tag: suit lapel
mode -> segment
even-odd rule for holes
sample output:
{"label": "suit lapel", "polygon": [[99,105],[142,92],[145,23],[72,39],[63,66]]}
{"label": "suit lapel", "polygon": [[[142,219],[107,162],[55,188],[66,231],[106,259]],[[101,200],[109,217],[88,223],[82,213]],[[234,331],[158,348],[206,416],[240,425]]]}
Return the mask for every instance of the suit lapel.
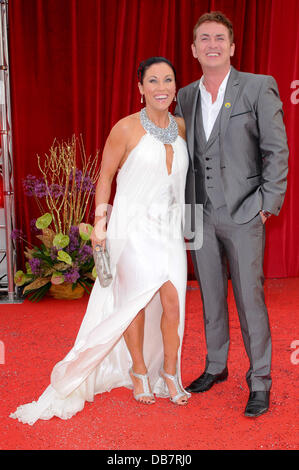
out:
{"label": "suit lapel", "polygon": [[203,124],[202,110],[201,103],[201,96],[200,91],[199,91],[197,99],[197,103],[195,111],[195,117],[194,126],[195,132],[197,132],[199,137],[198,142],[202,151],[205,149],[207,142]]}
{"label": "suit lapel", "polygon": [[235,100],[239,89],[238,84],[239,84],[238,77],[238,72],[231,66],[231,72],[228,81],[222,106],[215,122],[211,133],[207,143],[206,150],[211,146],[219,135],[224,135],[226,131]]}
{"label": "suit lapel", "polygon": [[193,165],[194,158],[194,134],[195,126],[196,108],[197,102],[199,98],[199,80],[190,87],[189,94],[186,100],[186,110],[183,114],[187,117],[189,117],[188,122],[186,122],[186,128],[188,129],[187,136],[189,152],[191,159]]}
{"label": "suit lapel", "polygon": [[237,70],[232,67],[231,73],[229,77],[227,85],[220,117],[220,134],[224,137],[229,121],[237,96],[239,89],[239,83],[238,74]]}

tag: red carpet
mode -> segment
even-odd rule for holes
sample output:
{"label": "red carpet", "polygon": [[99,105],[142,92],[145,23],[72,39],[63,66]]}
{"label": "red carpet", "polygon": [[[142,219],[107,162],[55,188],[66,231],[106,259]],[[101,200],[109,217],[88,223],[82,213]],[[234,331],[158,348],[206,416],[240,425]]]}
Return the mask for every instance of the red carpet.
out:
{"label": "red carpet", "polygon": [[[0,448],[15,450],[77,449],[140,450],[221,449],[225,450],[284,449],[297,449],[299,442],[298,409],[298,387],[299,365],[291,362],[292,352],[294,361],[299,363],[299,337],[298,324],[299,302],[299,278],[278,280],[267,280],[265,286],[266,299],[269,311],[273,342],[273,382],[270,412],[256,419],[245,418],[243,412],[248,396],[245,374],[248,368],[248,362],[243,345],[235,306],[229,290],[231,344],[229,358],[229,380],[215,386],[207,393],[192,396],[187,407],[178,407],[164,399],[158,399],[154,406],[138,405],[128,389],[117,389],[96,397],[94,403],[86,403],[84,410],[66,422],[56,418],[49,421],[38,421],[33,427],[19,423],[7,416],[19,405],[37,399],[49,382],[50,372],[57,361],[61,360],[72,346],[82,318],[88,298],[72,301],[45,300],[36,305],[26,301],[20,305],[0,305],[0,344],[5,350],[5,358],[1,357],[0,370],[1,410],[0,423],[1,433]],[[201,301],[196,282],[190,282],[187,297],[186,331],[182,359],[183,383],[188,384],[201,373],[204,366],[205,352]],[[298,339],[297,353],[290,345]]]}

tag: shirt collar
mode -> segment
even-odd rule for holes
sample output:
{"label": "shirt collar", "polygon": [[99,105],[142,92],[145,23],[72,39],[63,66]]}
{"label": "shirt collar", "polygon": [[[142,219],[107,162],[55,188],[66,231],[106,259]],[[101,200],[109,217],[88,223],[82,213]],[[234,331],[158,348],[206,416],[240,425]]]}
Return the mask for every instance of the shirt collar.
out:
{"label": "shirt collar", "polygon": [[[231,70],[231,66],[227,74],[221,83],[218,91],[218,95],[220,93],[224,93],[227,83]],[[201,79],[200,77],[199,86],[201,91],[208,93],[203,82],[204,80],[204,75],[202,75]]]}

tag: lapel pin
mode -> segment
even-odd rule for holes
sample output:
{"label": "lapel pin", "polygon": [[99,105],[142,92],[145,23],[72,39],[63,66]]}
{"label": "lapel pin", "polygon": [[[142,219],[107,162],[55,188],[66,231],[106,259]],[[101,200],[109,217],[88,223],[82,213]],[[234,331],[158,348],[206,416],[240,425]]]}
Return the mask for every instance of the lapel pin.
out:
{"label": "lapel pin", "polygon": [[231,103],[230,102],[226,102],[225,105],[226,108],[230,108],[231,107]]}

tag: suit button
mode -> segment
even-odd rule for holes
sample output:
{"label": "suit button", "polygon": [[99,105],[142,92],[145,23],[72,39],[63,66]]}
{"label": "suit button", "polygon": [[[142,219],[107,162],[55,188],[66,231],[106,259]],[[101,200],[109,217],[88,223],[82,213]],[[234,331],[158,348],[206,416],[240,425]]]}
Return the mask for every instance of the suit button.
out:
{"label": "suit button", "polygon": [[211,170],[213,168],[209,167],[206,167],[206,170]]}
{"label": "suit button", "polygon": [[212,179],[212,177],[208,176],[207,175],[206,179]]}
{"label": "suit button", "polygon": [[208,161],[211,159],[208,157],[206,157],[205,160]]}

